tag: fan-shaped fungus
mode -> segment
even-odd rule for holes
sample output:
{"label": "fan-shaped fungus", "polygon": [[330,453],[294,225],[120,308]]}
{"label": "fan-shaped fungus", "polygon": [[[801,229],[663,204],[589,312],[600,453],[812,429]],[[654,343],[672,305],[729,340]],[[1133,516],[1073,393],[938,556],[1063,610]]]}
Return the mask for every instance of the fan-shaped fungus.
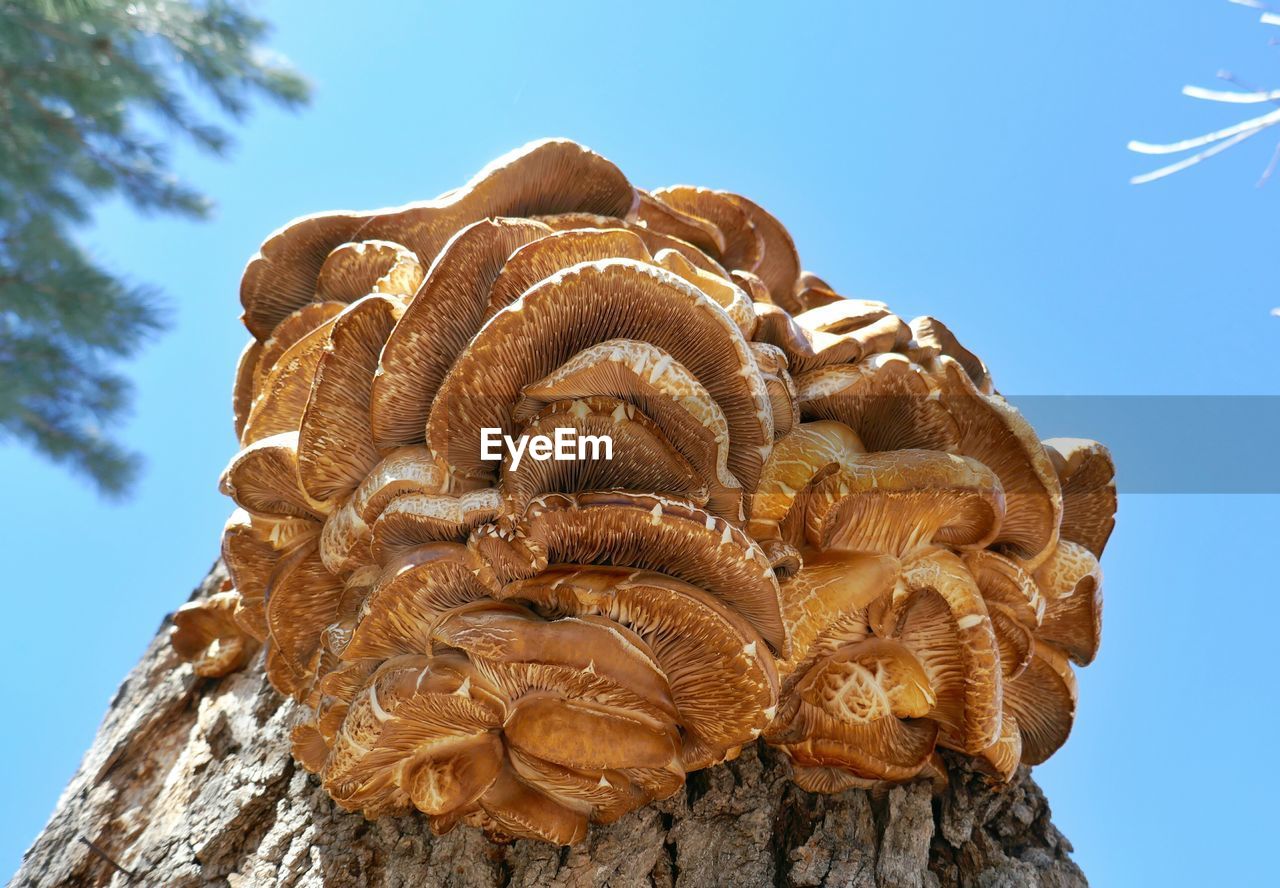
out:
{"label": "fan-shaped fungus", "polygon": [[[1088,664],[1098,652],[1101,600],[1100,556],[1115,521],[1114,466],[1102,445],[1068,438],[1042,442],[994,389],[986,365],[933,317],[905,322],[881,302],[847,299],[802,266],[788,231],[761,207],[739,195],[688,186],[638,190],[607,160],[572,142],[551,139],[516,150],[442,198],[387,210],[307,216],[272,234],[246,269],[240,295],[251,340],[236,369],[233,410],[240,446],[221,482],[239,508],[224,531],[223,556],[235,587],[175,614],[172,647],[206,677],[241,668],[261,645],[267,678],[297,703],[292,752],[341,806],[373,816],[418,809],[438,832],[466,822],[496,835],[575,843],[590,827],[677,791],[689,772],[721,763],[760,737],[789,755],[799,785],[822,793],[912,779],[946,780],[940,746],[971,755],[997,780],[1045,759],[1067,739],[1076,706],[1072,663]],[[494,459],[482,444],[492,432],[527,449],[563,434],[611,439],[607,457]]]}

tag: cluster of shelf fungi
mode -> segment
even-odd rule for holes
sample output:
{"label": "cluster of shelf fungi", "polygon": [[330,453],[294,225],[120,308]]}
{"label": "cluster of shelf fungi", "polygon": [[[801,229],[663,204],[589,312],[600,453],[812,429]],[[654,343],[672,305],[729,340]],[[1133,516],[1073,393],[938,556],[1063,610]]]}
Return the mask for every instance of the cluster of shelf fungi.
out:
{"label": "cluster of shelf fungi", "polygon": [[[247,266],[240,295],[251,340],[237,368],[234,403],[240,446],[221,482],[237,506],[222,540],[232,586],[177,613],[171,643],[204,676],[242,669],[260,652],[270,684],[299,703],[292,753],[340,805],[372,817],[418,809],[438,832],[469,823],[496,837],[533,837],[562,845],[682,786],[687,774],[732,758],[758,738],[787,753],[798,785],[818,793],[948,776],[938,748],[965,752],[996,781],[1047,758],[1068,738],[1077,699],[1072,664],[1089,664],[1098,649],[1101,600],[1098,560],[1114,522],[1113,466],[1105,447],[1078,438],[1043,441],[996,392],[986,366],[935,318],[899,319],[881,302],[845,298],[801,266],[789,233],[756,203],[732,193],[685,186],[641,191],[609,161],[572,142],[551,139],[516,150],[439,199],[387,210],[305,216],[273,234]],[[550,436],[558,429],[612,437],[612,460],[483,460],[481,432]]]}

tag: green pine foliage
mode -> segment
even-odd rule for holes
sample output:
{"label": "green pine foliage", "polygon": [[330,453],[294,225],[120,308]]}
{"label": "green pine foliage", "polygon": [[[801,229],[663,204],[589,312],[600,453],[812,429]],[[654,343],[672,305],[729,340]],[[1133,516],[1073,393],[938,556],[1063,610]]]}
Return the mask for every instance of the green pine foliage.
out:
{"label": "green pine foliage", "polygon": [[169,143],[185,137],[207,151],[219,154],[229,146],[229,134],[196,107],[214,107],[231,123],[241,122],[258,96],[296,107],[308,98],[305,81],[263,47],[269,26],[249,13],[241,0],[0,0],[0,440],[18,441],[90,478],[108,496],[127,492],[138,468],[138,457],[112,440],[108,432],[127,410],[131,388],[115,367],[164,326],[163,307],[155,290],[115,274],[76,243],[76,228],[87,221],[95,201],[119,195],[139,210],[201,218],[209,212],[210,201],[175,176],[169,164]]}

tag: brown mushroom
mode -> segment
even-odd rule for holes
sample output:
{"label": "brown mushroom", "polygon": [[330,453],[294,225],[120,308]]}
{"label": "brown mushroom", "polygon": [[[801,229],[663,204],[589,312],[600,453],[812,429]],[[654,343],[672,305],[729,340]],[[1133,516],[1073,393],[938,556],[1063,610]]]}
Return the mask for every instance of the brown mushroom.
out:
{"label": "brown mushroom", "polygon": [[[527,837],[564,844],[682,786],[687,772],[731,759],[759,735],[791,759],[797,784],[824,793],[920,778],[946,786],[940,746],[967,753],[996,780],[1045,758],[1067,738],[1076,692],[1068,659],[1087,664],[1098,651],[1101,599],[1098,559],[1115,520],[1114,467],[1102,446],[1063,438],[1042,443],[993,388],[986,366],[932,317],[906,324],[879,301],[846,299],[800,264],[787,230],[753,201],[690,186],[638,192],[611,163],[570,142],[548,140],[501,158],[460,190],[397,209],[305,217],[270,238],[246,271],[241,296],[253,341],[239,360],[233,402],[241,447],[221,481],[240,508],[223,531],[228,590],[175,616],[174,648],[211,675],[242,666],[260,638],[270,684],[297,701],[292,752],[340,806],[374,817],[420,810],[438,833],[469,823],[497,838]],[[562,462],[481,452],[493,428],[517,447],[550,436],[610,438],[613,459]]]}
{"label": "brown mushroom", "polygon": [[[255,387],[255,395],[243,428],[240,442],[242,446],[279,434],[297,432],[310,395],[316,367],[329,341],[329,335],[340,314],[311,329],[287,347],[263,374]],[[352,307],[344,305],[344,311]]]}
{"label": "brown mushroom", "polygon": [[636,206],[637,194],[613,163],[568,140],[546,140],[526,145],[488,165],[465,186],[436,199],[400,208],[359,213],[316,214],[299,219],[270,236],[244,271],[240,293],[246,327],[259,339],[265,339],[279,321],[314,298],[318,273],[331,250],[358,235],[369,240],[386,240],[402,244],[414,252],[426,267],[455,232],[469,224],[488,217],[520,216],[577,211],[625,216]]}
{"label": "brown mushroom", "polygon": [[[501,479],[505,514],[520,515],[531,500],[545,493],[616,489],[658,493],[688,500],[705,507],[708,499],[705,481],[665,437],[661,429],[631,403],[605,396],[594,396],[587,398],[554,402],[541,410],[521,429],[516,446],[522,457],[518,463],[509,454],[503,463]],[[537,459],[528,443],[541,435],[554,449],[556,441],[575,442],[579,449],[571,459]],[[737,518],[736,510],[726,517]]]}
{"label": "brown mushroom", "polygon": [[295,675],[311,675],[314,667],[314,658],[319,654],[321,633],[333,621],[343,588],[343,582],[325,568],[316,544],[301,547],[279,561],[269,581],[266,597],[266,620],[272,649]]}
{"label": "brown mushroom", "polygon": [[756,272],[764,253],[764,240],[745,208],[724,193],[704,188],[681,185],[655,189],[652,195],[667,205],[687,214],[703,219],[715,226],[724,236],[725,248],[718,261],[728,270],[740,269]]}
{"label": "brown mushroom", "polygon": [[801,271],[795,285],[795,299],[801,311],[811,310],[829,304],[845,300],[833,287],[824,280],[811,272]]}
{"label": "brown mushroom", "polygon": [[781,537],[780,526],[807,487],[837,471],[864,450],[861,440],[847,425],[832,421],[816,421],[797,425],[791,432],[776,443],[764,467],[759,484],[752,499],[749,532],[758,540]]}
{"label": "brown mushroom", "polygon": [[235,433],[238,439],[242,436],[256,391],[256,370],[263,346],[258,340],[250,340],[243,349],[237,364],[232,402]]}
{"label": "brown mushroom", "polygon": [[358,612],[349,641],[340,652],[344,660],[385,659],[405,654],[428,653],[432,648],[432,635],[438,621],[455,607],[488,597],[489,591],[475,576],[476,560],[465,546],[450,541],[425,544],[403,553],[383,566]]}
{"label": "brown mushroom", "polygon": [[771,647],[785,654],[787,648],[777,583],[763,550],[734,524],[685,502],[658,496],[610,492],[572,494],[550,494],[534,500],[517,523],[480,528],[472,537],[472,545],[492,567],[500,583],[532,577],[556,563],[609,564],[656,570],[690,583],[722,598],[747,618]]}
{"label": "brown mushroom", "polygon": [[1051,643],[1064,650],[1073,662],[1087,666],[1096,656],[1100,642],[1101,628],[1102,594],[1101,570],[1092,552],[1083,546],[1069,541],[1060,541],[1054,554],[1037,570],[1035,578],[1044,594],[1046,601],[1043,620],[1037,633],[1037,638]]}
{"label": "brown mushroom", "polygon": [[955,452],[975,459],[987,466],[999,477],[1006,495],[1006,515],[996,542],[1027,562],[1031,570],[1051,554],[1058,538],[1062,509],[1061,489],[1052,463],[1028,422],[999,395],[986,395],[978,390],[959,362],[945,356],[937,359],[935,373],[942,387],[942,402],[955,421],[958,430]]}
{"label": "brown mushroom", "polygon": [[949,329],[940,321],[930,316],[921,316],[910,321],[910,329],[914,338],[922,347],[933,350],[958,362],[978,390],[984,394],[994,394],[994,388],[989,372],[981,359],[963,346]]}
{"label": "brown mushroom", "polygon": [[371,527],[370,546],[371,554],[378,563],[385,564],[405,551],[430,542],[465,540],[472,530],[494,519],[501,509],[501,494],[496,488],[482,488],[457,495],[417,493],[406,494],[391,500]]}
{"label": "brown mushroom", "polygon": [[864,640],[871,635],[866,609],[873,603],[891,593],[900,575],[900,563],[890,556],[835,552],[811,555],[806,559],[802,570],[782,586],[784,617],[793,652],[792,656],[777,663],[787,690],[820,659],[849,644]]}
{"label": "brown mushroom", "polygon": [[679,252],[672,249],[659,250],[653,259],[654,263],[686,280],[719,305],[728,314],[745,338],[750,339],[756,327],[756,316],[750,299],[746,293],[732,281],[700,269]]}
{"label": "brown mushroom", "polygon": [[265,379],[289,348],[316,329],[327,325],[339,314],[346,309],[349,303],[332,301],[310,303],[293,312],[285,318],[273,329],[269,338],[264,341],[256,367],[256,375],[259,380]]}
{"label": "brown mushroom", "polygon": [[923,369],[897,354],[877,354],[851,365],[830,366],[797,375],[795,380],[802,418],[838,420],[853,428],[869,451],[880,451],[911,449],[948,450],[955,446],[958,435],[957,423],[938,399],[938,387]]}
{"label": "brown mushroom", "polygon": [[584,349],[542,379],[525,386],[512,414],[514,422],[524,424],[548,405],[557,401],[607,395],[632,403],[661,429],[667,439],[690,463],[708,485],[709,511],[737,517],[742,495],[739,482],[728,469],[729,428],[723,411],[703,385],[668,353],[650,343],[616,338]]}
{"label": "brown mushroom", "polygon": [[251,515],[272,519],[307,518],[322,520],[328,510],[325,505],[309,496],[303,487],[299,473],[297,450],[298,434],[293,432],[268,437],[254,442],[237,453],[225,469],[220,481],[220,490]]}
{"label": "brown mushroom", "polygon": [[266,637],[265,613],[263,609],[268,580],[280,557],[303,545],[313,542],[321,526],[311,519],[269,519],[252,516],[243,509],[236,509],[226,523],[222,537],[221,556],[230,576],[231,583],[240,599],[235,616],[242,628],[260,641]]}
{"label": "brown mushroom", "polygon": [[965,553],[965,562],[979,588],[991,619],[999,648],[1002,674],[1006,681],[1019,675],[1030,662],[1036,634],[1045,615],[1045,601],[1034,578],[1014,561],[991,550]]}
{"label": "brown mushroom", "polygon": [[743,368],[751,366],[750,353],[739,331],[718,305],[682,279],[662,269],[632,260],[617,259],[576,265],[528,290],[519,300],[493,317],[463,351],[440,387],[427,426],[427,441],[434,454],[464,474],[491,478],[494,467],[481,459],[480,429],[497,427],[504,435],[514,432],[512,414],[523,386],[540,379],[582,349],[615,338],[631,338],[649,342],[668,352],[703,384],[723,410],[730,430],[729,468],[747,490],[754,485],[773,438],[766,388],[758,374],[743,374]]}
{"label": "brown mushroom", "polygon": [[652,255],[666,249],[675,250],[700,269],[728,280],[735,278],[713,258],[691,243],[638,222],[621,218],[581,213],[566,213],[535,216],[534,220],[546,225],[555,231],[587,229],[621,229],[637,234]]}
{"label": "brown mushroom", "polygon": [[400,314],[400,305],[384,296],[370,295],[359,300],[336,319],[323,354],[316,365],[310,395],[300,423],[298,450],[299,473],[304,487],[314,499],[326,501],[349,496],[378,461],[379,453],[374,441],[369,417],[374,375],[378,367],[379,355]]}
{"label": "brown mushroom", "polygon": [[998,479],[978,461],[932,451],[912,450],[847,455],[840,471],[818,483],[807,505],[806,534],[810,544],[819,548],[889,554],[902,558],[924,547],[941,544],[959,548],[983,549],[998,535],[1004,513],[1004,496]]}
{"label": "brown mushroom", "polygon": [[563,565],[503,587],[501,597],[524,601],[557,614],[604,616],[632,629],[646,642],[666,677],[684,735],[681,756],[684,769],[693,771],[723,759],[728,753],[755,738],[765,727],[777,702],[777,678],[770,655],[752,625],[718,598],[697,587],[660,573],[623,567],[583,567]]}
{"label": "brown mushroom", "polygon": [[465,492],[465,488],[459,488],[452,484],[446,469],[432,459],[429,451],[425,446],[417,445],[394,449],[386,454],[368,473],[352,495],[352,505],[363,522],[370,524],[375,521],[391,501],[402,495],[416,493],[435,495]]}
{"label": "brown mushroom", "polygon": [[1109,449],[1095,441],[1075,438],[1054,438],[1042,442],[1061,484],[1063,500],[1063,511],[1060,533],[1062,539],[1081,544],[1100,558],[1115,524],[1117,501],[1114,466]]}
{"label": "brown mushroom", "polygon": [[1066,741],[1074,720],[1077,696],[1077,685],[1066,655],[1051,644],[1039,640],[1034,649],[1031,662],[1023,673],[1008,683],[1004,690],[1003,705],[1018,727],[1021,744],[1021,762],[1030,765],[1039,764],[1048,759]]}
{"label": "brown mushroom", "polygon": [[694,214],[683,212],[655,196],[643,190],[639,190],[638,218],[643,225],[650,230],[671,236],[687,242],[714,257],[723,256],[725,249],[725,239],[723,233],[714,224]]}
{"label": "brown mushroom", "polygon": [[976,755],[998,740],[1000,733],[1002,684],[997,640],[980,591],[961,559],[946,550],[935,550],[904,564],[902,578],[908,595],[896,618],[895,637],[921,662],[938,701],[928,715],[940,725],[939,744]]}
{"label": "brown mushroom", "polygon": [[773,296],[775,303],[789,310],[801,310],[804,306],[794,295],[800,272],[800,261],[794,242],[786,228],[774,217],[757,204],[742,195],[724,193],[726,198],[744,211],[761,240],[763,253],[756,267],[752,269],[764,282]]}
{"label": "brown mushroom", "polygon": [[257,650],[257,642],[243,630],[233,616],[238,603],[238,595],[224,592],[215,594],[206,599],[185,603],[173,616],[173,627],[170,633],[170,643],[179,656],[192,663],[196,675],[217,678],[243,668]]}
{"label": "brown mushroom", "polygon": [[499,311],[517,300],[529,288],[571,266],[586,261],[595,261],[613,258],[627,258],[650,263],[653,258],[641,237],[631,230],[610,228],[602,229],[589,228],[554,231],[520,246],[509,255],[493,282],[483,316],[486,321]]}
{"label": "brown mushroom", "polygon": [[768,393],[773,421],[775,441],[789,434],[800,420],[796,388],[788,369],[787,359],[782,350],[763,342],[750,342],[749,346]]}
{"label": "brown mushroom", "polygon": [[837,334],[803,328],[792,316],[776,305],[756,302],[753,307],[757,320],[754,336],[756,340],[776,346],[785,354],[790,370],[797,375],[833,365],[856,363],[865,353],[864,344],[858,336],[849,334]]}
{"label": "brown mushroom", "polygon": [[518,219],[484,219],[463,229],[444,246],[422,286],[391,333],[382,352],[371,392],[371,418],[374,440],[380,449],[422,442],[430,405],[451,364],[483,324],[491,287],[512,252],[549,232],[539,223]]}
{"label": "brown mushroom", "polygon": [[317,275],[316,288],[316,301],[353,302],[371,293],[379,293],[394,296],[411,297],[421,285],[425,272],[416,255],[402,245],[386,241],[369,240],[356,243],[347,243],[334,248],[325,259]]}

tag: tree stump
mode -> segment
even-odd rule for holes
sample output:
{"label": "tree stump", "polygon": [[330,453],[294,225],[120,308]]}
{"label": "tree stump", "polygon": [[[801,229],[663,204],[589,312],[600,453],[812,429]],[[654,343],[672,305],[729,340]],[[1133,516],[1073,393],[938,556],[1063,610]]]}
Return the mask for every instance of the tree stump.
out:
{"label": "tree stump", "polygon": [[[828,797],[802,791],[789,781],[789,763],[762,744],[746,748],[737,760],[693,774],[674,797],[631,813],[610,826],[593,826],[586,842],[568,849],[526,839],[499,846],[465,825],[442,837],[432,835],[423,816],[387,817],[375,822],[338,809],[314,778],[292,762],[288,746],[295,707],[267,685],[260,662],[220,680],[201,679],[169,649],[168,619],[112,700],[96,739],[10,885],[19,886],[335,886],[378,886],[757,886],[979,886],[989,888],[1084,886],[1084,876],[1068,855],[1072,846],[1051,822],[1047,801],[1025,767],[1008,786],[992,785],[957,756],[948,756],[950,783],[940,796],[924,781],[875,794],[859,789]],[[192,597],[216,592],[227,578],[219,563]]]}

